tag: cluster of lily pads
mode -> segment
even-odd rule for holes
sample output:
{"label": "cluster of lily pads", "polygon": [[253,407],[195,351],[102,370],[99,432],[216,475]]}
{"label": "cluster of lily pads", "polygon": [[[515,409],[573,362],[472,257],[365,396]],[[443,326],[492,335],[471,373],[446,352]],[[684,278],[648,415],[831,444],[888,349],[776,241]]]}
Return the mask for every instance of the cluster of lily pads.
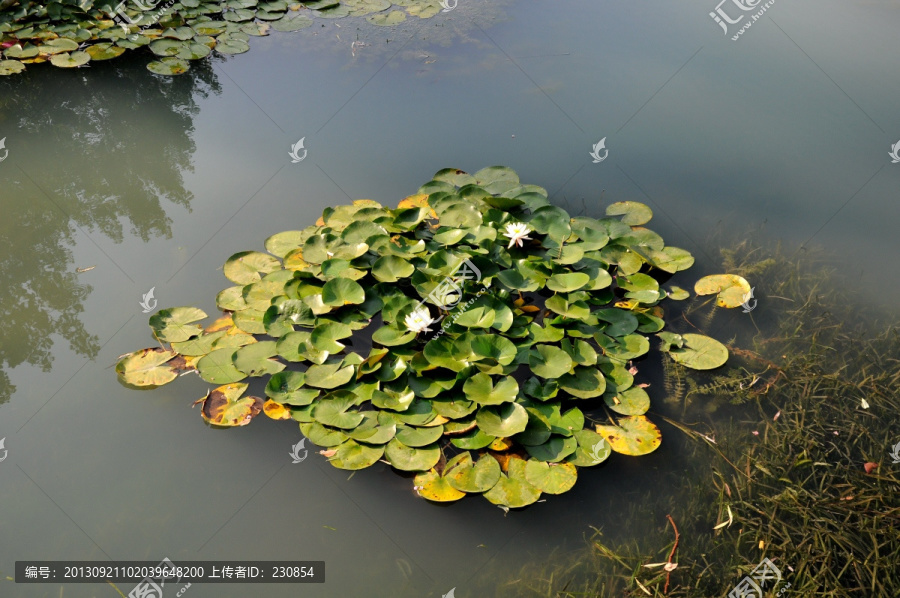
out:
{"label": "cluster of lily pads", "polygon": [[182,0],[175,2],[168,0],[127,0],[122,4],[109,0],[69,0],[43,3],[0,0],[0,76],[22,72],[27,64],[47,62],[59,67],[69,68],[118,57],[126,51],[145,46],[159,58],[148,64],[148,69],[157,74],[176,75],[188,71],[190,61],[207,57],[214,50],[222,54],[237,54],[249,51],[249,36],[266,36],[271,29],[278,31],[296,31],[311,26],[315,18],[332,19],[350,16],[365,17],[373,25],[390,26],[403,22],[407,17],[430,18],[443,10],[438,0]]}
{"label": "cluster of lily pads", "polygon": [[[644,227],[653,214],[645,204],[627,201],[606,206],[606,218],[575,217],[549,203],[544,188],[522,184],[513,170],[496,165],[473,174],[446,168],[392,210],[368,199],[328,209],[314,226],[275,234],[264,241],[267,252],[247,251],[230,256],[223,274],[235,284],[217,294],[216,304],[225,314],[203,329],[197,322],[208,315],[195,307],[164,308],[149,319],[154,335],[163,345],[124,355],[115,368],[123,383],[140,387],[160,386],[191,370],[216,387],[198,401],[203,419],[213,426],[242,426],[261,413],[277,420],[293,420],[335,468],[363,470],[381,460],[402,471],[415,472],[415,490],[426,499],[444,503],[476,492],[503,508],[527,506],[546,494],[564,493],[576,483],[577,468],[598,465],[613,452],[643,456],[661,445],[661,431],[644,415],[651,404],[644,384],[636,384],[634,363],[650,350],[650,335],[656,335],[672,359],[695,369],[714,369],[728,360],[727,348],[708,336],[664,332],[662,300],[687,298],[688,292],[677,287],[662,288],[658,280],[692,266],[693,258],[686,250],[666,246],[659,235]],[[705,282],[701,292],[725,292],[736,280],[723,274],[719,283]],[[253,377],[265,378],[265,399],[245,394]]]}

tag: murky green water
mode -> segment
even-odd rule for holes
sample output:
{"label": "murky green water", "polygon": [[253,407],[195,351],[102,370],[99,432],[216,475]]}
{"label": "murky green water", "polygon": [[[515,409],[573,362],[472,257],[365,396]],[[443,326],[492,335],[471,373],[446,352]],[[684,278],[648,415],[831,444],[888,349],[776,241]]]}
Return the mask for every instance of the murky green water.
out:
{"label": "murky green water", "polygon": [[[708,17],[716,3],[460,2],[457,11],[395,29],[377,29],[344,19],[298,32],[253,39],[250,53],[195,65],[187,76],[166,80],[145,71],[146,57],[132,57],[71,71],[43,68],[0,81],[0,132],[9,153],[0,164],[0,367],[0,432],[9,455],[0,465],[0,574],[12,576],[15,560],[306,559],[327,561],[325,585],[195,585],[188,596],[441,596],[454,586],[459,597],[491,596],[493,581],[478,573],[546,555],[553,547],[579,547],[589,525],[629,531],[619,506],[678,475],[679,443],[671,429],[660,451],[638,460],[614,456],[605,467],[584,471],[574,491],[509,515],[479,499],[439,508],[414,496],[410,481],[380,466],[349,477],[317,456],[291,465],[290,446],[301,438],[295,425],[259,418],[245,429],[209,430],[191,405],[209,387],[193,375],[149,393],[119,386],[112,368],[117,356],[151,344],[140,297],[153,287],[160,306],[195,305],[213,313],[215,294],[227,285],[220,266],[234,251],[260,248],[267,235],[311,224],[325,207],[361,197],[393,204],[448,165],[472,171],[489,164],[509,164],[527,182],[545,186],[559,206],[597,216],[609,202],[633,199],[648,203],[657,213],[652,227],[670,243],[693,251],[699,263],[674,281],[686,286],[719,264],[706,242],[711,235],[827,247],[846,273],[846,284],[864,287],[871,306],[891,307],[900,288],[897,188],[900,169],[887,154],[900,137],[900,65],[895,58],[900,11],[894,2],[777,3],[735,42]],[[2,581],[0,596],[115,596],[109,585],[25,586]],[[739,312],[715,331],[721,339],[748,322]],[[609,155],[602,163],[591,163],[590,147],[605,136]],[[302,137],[308,156],[293,164],[287,152]],[[765,280],[753,280],[761,313],[766,309]]]}

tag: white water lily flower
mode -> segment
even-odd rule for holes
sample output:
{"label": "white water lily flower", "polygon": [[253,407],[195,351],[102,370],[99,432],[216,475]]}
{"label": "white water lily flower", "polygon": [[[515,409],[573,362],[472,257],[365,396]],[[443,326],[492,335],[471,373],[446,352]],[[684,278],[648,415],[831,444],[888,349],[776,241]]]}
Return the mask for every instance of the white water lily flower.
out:
{"label": "white water lily flower", "polygon": [[530,237],[526,236],[532,231],[525,223],[511,223],[506,225],[506,231],[503,235],[511,239],[508,248],[512,248],[514,244],[521,247],[524,240],[530,240]]}
{"label": "white water lily flower", "polygon": [[431,330],[428,326],[434,322],[435,320],[431,318],[428,308],[424,306],[420,306],[405,318],[405,324],[410,331],[417,333]]}

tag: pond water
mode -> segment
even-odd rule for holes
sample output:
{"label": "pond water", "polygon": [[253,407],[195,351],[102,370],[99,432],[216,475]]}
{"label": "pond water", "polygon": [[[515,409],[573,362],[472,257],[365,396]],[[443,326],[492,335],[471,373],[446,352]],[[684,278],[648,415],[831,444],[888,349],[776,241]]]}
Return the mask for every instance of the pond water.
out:
{"label": "pond water", "polygon": [[[477,497],[441,508],[414,496],[411,481],[380,465],[350,476],[315,456],[292,465],[290,447],[302,437],[294,424],[259,418],[243,429],[213,430],[190,405],[210,387],[194,375],[148,393],[120,386],[112,368],[118,355],[153,344],[139,300],[153,287],[159,306],[194,305],[215,313],[214,295],[228,285],[220,266],[235,251],[261,248],[267,235],[312,224],[325,207],[364,197],[393,205],[446,166],[473,171],[491,164],[506,164],[572,212],[598,216],[611,201],[640,200],[655,209],[654,231],[698,257],[695,267],[672,280],[685,286],[720,267],[713,243],[748,238],[795,248],[823,245],[840,265],[846,284],[867,290],[861,309],[891,307],[900,288],[900,205],[895,201],[900,169],[887,154],[900,137],[900,63],[895,58],[900,4],[884,1],[777,2],[735,41],[708,16],[717,3],[531,2],[460,0],[457,9],[428,20],[411,19],[398,28],[377,28],[355,19],[323,21],[301,32],[252,39],[250,53],[194,64],[188,74],[170,80],[148,73],[144,55],[67,71],[36,67],[0,82],[0,132],[9,154],[0,164],[2,284],[0,288],[0,434],[9,456],[0,465],[0,578],[13,575],[15,560],[325,560],[327,582],[307,585],[192,585],[187,596],[443,596],[453,587],[458,597],[491,596],[501,579],[485,573],[542,561],[553,548],[576,549],[593,525],[626,540],[638,524],[624,518],[628,502],[667,485],[683,462],[677,432],[665,426],[663,447],[640,460],[614,455],[605,466],[583,471],[574,490],[509,515]],[[18,585],[2,580],[1,596],[116,596],[109,585]],[[738,311],[710,334],[724,339],[749,321]],[[588,153],[604,137],[608,157],[595,164]],[[761,313],[766,307],[765,280],[752,280]],[[294,164],[287,153],[302,137],[307,156]],[[658,384],[653,410],[662,409]]]}

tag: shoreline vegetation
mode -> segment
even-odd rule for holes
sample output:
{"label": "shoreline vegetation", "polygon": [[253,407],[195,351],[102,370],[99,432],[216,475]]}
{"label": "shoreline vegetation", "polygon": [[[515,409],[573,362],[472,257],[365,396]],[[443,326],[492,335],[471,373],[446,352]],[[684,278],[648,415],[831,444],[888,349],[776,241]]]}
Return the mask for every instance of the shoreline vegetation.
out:
{"label": "shoreline vegetation", "polygon": [[[684,411],[680,421],[664,419],[685,433],[686,447],[668,469],[677,472],[662,482],[668,490],[662,498],[657,490],[629,500],[620,520],[628,524],[592,529],[585,548],[532,561],[512,575],[488,570],[482,578],[516,580],[500,587],[496,596],[573,598],[587,596],[725,596],[766,557],[781,571],[781,583],[765,585],[765,595],[894,597],[900,582],[896,556],[900,551],[900,464],[894,464],[890,453],[900,440],[896,417],[900,404],[896,391],[900,377],[900,335],[895,321],[862,318],[851,289],[840,285],[838,272],[807,253],[791,256],[781,249],[743,244],[721,252],[724,270],[765,282],[766,299],[753,314],[751,332],[736,334],[729,344],[731,371],[715,384],[704,387],[693,372],[679,380],[667,370],[668,406]],[[722,312],[699,300],[686,308],[684,321],[703,322],[706,333],[727,336],[715,326]],[[704,417],[715,406],[718,425]],[[619,538],[619,528],[628,528],[627,538]],[[748,386],[747,374],[757,382]]]}

